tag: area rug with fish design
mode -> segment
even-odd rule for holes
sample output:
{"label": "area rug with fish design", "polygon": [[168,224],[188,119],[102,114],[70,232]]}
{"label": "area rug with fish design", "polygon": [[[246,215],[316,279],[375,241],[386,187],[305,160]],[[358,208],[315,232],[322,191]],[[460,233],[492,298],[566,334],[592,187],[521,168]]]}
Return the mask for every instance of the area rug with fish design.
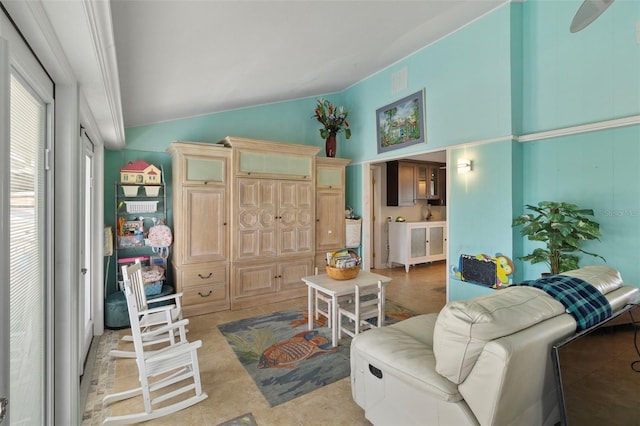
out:
{"label": "area rug with fish design", "polygon": [[[278,312],[218,325],[237,357],[271,406],[276,406],[348,376],[350,372],[349,352],[351,339],[344,335],[336,349],[331,346],[331,331],[326,324],[326,318],[322,317],[315,322],[314,330],[307,330],[307,306],[301,308]],[[412,312],[388,300],[385,304],[385,324],[391,324],[413,316]]]}

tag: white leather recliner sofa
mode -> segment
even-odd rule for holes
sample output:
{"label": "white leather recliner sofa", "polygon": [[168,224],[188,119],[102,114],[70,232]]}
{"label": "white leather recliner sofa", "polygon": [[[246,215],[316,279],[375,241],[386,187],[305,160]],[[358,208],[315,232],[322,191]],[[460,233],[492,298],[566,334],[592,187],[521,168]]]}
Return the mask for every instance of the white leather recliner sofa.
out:
{"label": "white leather recliner sofa", "polygon": [[[440,313],[420,315],[389,326],[370,330],[357,336],[351,343],[351,381],[353,398],[365,411],[365,417],[375,425],[553,425],[560,421],[560,415],[551,352],[552,344],[576,333],[576,322],[560,303],[543,291],[534,287],[513,286],[486,296],[447,304]],[[564,273],[584,280],[593,285],[605,295],[614,313],[630,303],[636,303],[640,294],[638,288],[624,285],[618,270],[605,266],[591,266]]]}

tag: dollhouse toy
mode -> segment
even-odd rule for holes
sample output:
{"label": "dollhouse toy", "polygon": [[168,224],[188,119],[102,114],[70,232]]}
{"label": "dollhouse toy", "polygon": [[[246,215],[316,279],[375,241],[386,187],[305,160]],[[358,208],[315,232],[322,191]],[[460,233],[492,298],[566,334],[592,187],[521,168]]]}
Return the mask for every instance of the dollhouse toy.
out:
{"label": "dollhouse toy", "polygon": [[120,169],[120,175],[121,183],[141,184],[150,185],[157,185],[161,183],[161,172],[159,168],[142,160],[138,160],[134,162],[130,162],[125,166]]}

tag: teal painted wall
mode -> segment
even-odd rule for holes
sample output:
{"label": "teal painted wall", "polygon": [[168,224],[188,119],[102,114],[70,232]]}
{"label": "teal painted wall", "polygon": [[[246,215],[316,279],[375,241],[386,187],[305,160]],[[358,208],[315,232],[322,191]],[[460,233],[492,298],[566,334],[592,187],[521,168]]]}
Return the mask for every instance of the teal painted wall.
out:
{"label": "teal painted wall", "polygon": [[[502,252],[515,258],[531,248],[511,226],[511,218],[522,213],[524,205],[550,199],[563,200],[594,208],[603,232],[602,242],[588,245],[622,271],[625,280],[640,284],[640,263],[632,260],[633,244],[639,237],[638,175],[633,169],[640,159],[638,126],[582,134],[524,143],[511,141],[521,135],[631,116],[640,115],[640,48],[635,39],[635,24],[640,18],[640,2],[616,1],[599,19],[582,31],[571,35],[567,27],[583,0],[550,1],[530,0],[504,5],[471,24],[339,93],[325,96],[350,110],[351,141],[339,135],[337,156],[353,159],[347,170],[347,202],[358,215],[368,214],[362,211],[362,163],[451,147],[449,215],[449,256],[453,264],[460,253]],[[215,142],[228,135],[323,146],[318,124],[312,119],[315,97],[126,129],[127,158],[138,159],[158,153],[160,161],[169,161],[164,150],[173,139]],[[422,88],[426,94],[427,143],[378,155],[376,145],[375,110]],[[406,90],[391,94],[391,75],[406,67],[408,78]],[[464,178],[455,174],[454,161],[463,155],[474,161],[474,171]],[[534,278],[540,273],[540,268],[518,262],[515,280]],[[108,154],[105,169],[122,165],[123,153]],[[489,140],[498,142],[465,145],[465,143]],[[114,196],[106,193],[106,204]],[[113,216],[107,206],[106,217]],[[106,183],[116,179],[105,176]]]}
{"label": "teal painted wall", "polygon": [[[449,189],[450,193],[448,203],[449,233],[448,237],[450,262],[452,266],[457,266],[457,260],[461,254],[475,255],[480,254],[494,255],[500,253],[512,257],[514,240],[511,225],[514,197],[514,191],[519,193],[519,188],[514,188],[512,177],[512,165],[513,151],[520,151],[518,143],[510,140],[499,142],[452,149],[451,154]],[[464,174],[457,173],[456,164],[459,159],[472,160],[472,170]]]}
{"label": "teal painted wall", "polygon": [[361,204],[364,183],[362,177],[362,169],[361,165],[356,165],[354,166],[347,167],[345,175],[346,189],[345,200],[346,204],[354,209],[354,215],[361,217],[364,215]]}
{"label": "teal painted wall", "polygon": [[[620,270],[623,277],[636,285],[640,284],[640,263],[638,259],[638,242],[640,238],[640,183],[640,125],[523,144],[523,172],[526,177],[523,187],[524,204],[535,204],[542,200],[570,202],[594,210],[596,222],[600,223],[602,236],[600,242],[590,241],[584,245],[585,250],[602,255],[607,259],[607,264]],[[524,264],[527,276],[534,276],[545,270],[543,266]],[[601,260],[588,256],[582,256],[581,264],[603,264]],[[537,245],[527,241],[523,241],[525,253],[531,252]]]}
{"label": "teal painted wall", "polygon": [[569,33],[569,25],[582,0],[554,1],[524,1],[523,38],[524,100],[523,104],[524,134],[640,114],[640,47],[636,41],[636,23],[640,18],[640,1],[616,1],[595,21],[582,31],[573,34]]}
{"label": "teal painted wall", "polygon": [[[510,60],[510,8],[505,6],[434,44],[426,47],[413,55],[355,85],[344,93],[345,101],[354,113],[350,122],[353,129],[352,141],[345,145],[345,155],[355,162],[384,159],[402,154],[408,155],[444,147],[454,144],[502,136],[511,135]],[[421,89],[425,89],[425,104],[427,145],[416,145],[378,155],[377,150],[375,110]],[[406,67],[408,77],[407,89],[391,94],[391,79],[393,74]]]}
{"label": "teal painted wall", "polygon": [[[567,29],[581,1],[531,1],[523,2],[523,101],[522,106],[523,134],[545,131],[638,115],[640,111],[640,48],[636,41],[635,28],[640,16],[640,1],[619,1],[612,4],[603,15],[582,31],[572,34]],[[618,269],[629,283],[640,286],[640,264],[635,258],[636,242],[640,236],[640,193],[637,186],[638,178],[637,164],[640,159],[638,125],[526,143],[522,144],[522,204],[514,204],[514,216],[523,213],[523,204],[535,204],[543,200],[566,201],[595,210],[595,220],[601,224],[602,242],[587,242],[585,249],[603,255],[609,265]],[[520,262],[517,267],[524,271],[524,278],[534,278],[547,269],[541,265],[534,266]],[[515,237],[515,254],[529,253],[536,245]],[[580,264],[600,264],[600,260],[587,256]]]}
{"label": "teal painted wall", "polygon": [[[127,149],[164,152],[170,143],[176,140],[208,142],[215,143],[229,135],[251,138],[275,140],[286,142],[317,146],[324,146],[324,141],[320,138],[318,130],[321,126],[312,117],[315,106],[315,98],[307,98],[288,102],[277,103],[177,120],[126,129]],[[337,104],[341,102],[340,96],[326,96]],[[338,156],[345,156],[339,154],[342,146],[338,146]],[[343,135],[339,135],[339,141],[342,141]]]}

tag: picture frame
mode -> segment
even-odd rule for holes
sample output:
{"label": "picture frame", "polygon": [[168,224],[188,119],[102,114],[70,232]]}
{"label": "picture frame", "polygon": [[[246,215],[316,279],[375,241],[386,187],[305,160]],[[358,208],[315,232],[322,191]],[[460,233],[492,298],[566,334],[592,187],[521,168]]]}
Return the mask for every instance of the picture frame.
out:
{"label": "picture frame", "polygon": [[424,105],[424,88],[376,110],[377,152],[381,153],[421,143],[426,143],[426,119]]}

